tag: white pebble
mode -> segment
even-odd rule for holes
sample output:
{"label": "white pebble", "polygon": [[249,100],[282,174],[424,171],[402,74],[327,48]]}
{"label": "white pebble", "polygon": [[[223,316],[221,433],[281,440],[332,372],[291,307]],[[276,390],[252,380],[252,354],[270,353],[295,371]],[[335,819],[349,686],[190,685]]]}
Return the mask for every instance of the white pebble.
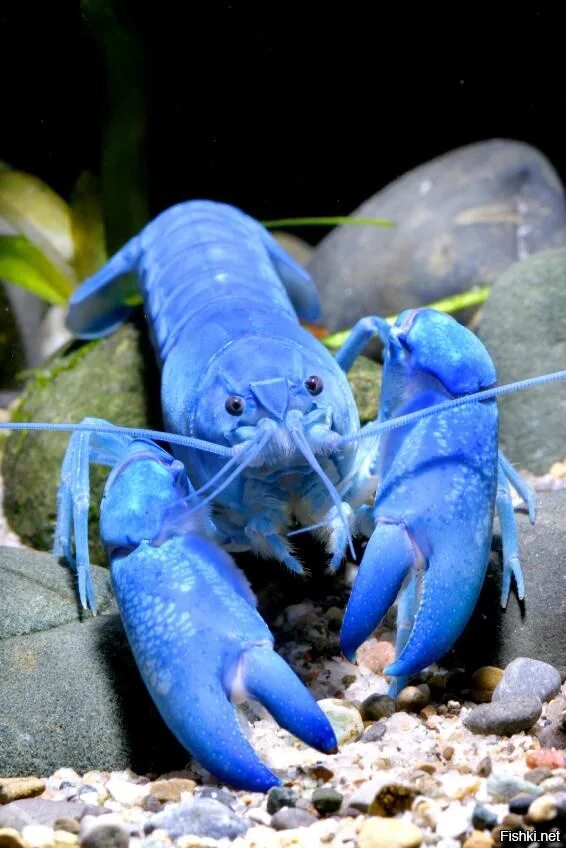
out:
{"label": "white pebble", "polygon": [[22,831],[22,837],[27,844],[32,848],[43,848],[43,846],[51,846],[55,844],[55,837],[53,829],[44,825],[31,824],[24,827]]}

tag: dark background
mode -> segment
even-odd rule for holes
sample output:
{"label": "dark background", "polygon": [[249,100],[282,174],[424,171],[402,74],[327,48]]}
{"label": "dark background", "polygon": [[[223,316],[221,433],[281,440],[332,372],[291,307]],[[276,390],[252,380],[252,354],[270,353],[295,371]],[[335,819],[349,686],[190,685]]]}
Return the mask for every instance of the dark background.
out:
{"label": "dark background", "polygon": [[[152,213],[176,201],[201,196],[233,202],[261,219],[292,215],[345,214],[387,182],[419,163],[459,145],[495,136],[522,139],[540,148],[566,179],[566,91],[561,30],[557,11],[465,8],[458,4],[415,12],[406,4],[390,9],[378,4],[295,4],[132,2],[118,0],[116,7],[121,25],[141,43],[144,65],[139,87],[146,101],[148,185]],[[37,174],[66,196],[83,168],[98,171],[105,98],[105,71],[80,2],[24,2],[0,4],[1,37],[2,123],[0,157],[16,167]]]}

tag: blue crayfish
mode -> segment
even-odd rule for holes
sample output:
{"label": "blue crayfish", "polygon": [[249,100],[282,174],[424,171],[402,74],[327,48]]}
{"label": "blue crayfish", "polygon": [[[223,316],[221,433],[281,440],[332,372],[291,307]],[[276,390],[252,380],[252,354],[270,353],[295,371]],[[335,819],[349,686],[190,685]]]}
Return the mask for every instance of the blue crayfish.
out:
{"label": "blue crayfish", "polygon": [[[461,633],[475,605],[487,567],[495,503],[501,518],[504,548],[504,601],[514,575],[521,598],[523,587],[508,479],[524,497],[534,521],[534,497],[497,448],[496,372],[487,351],[473,334],[446,315],[427,309],[406,310],[391,328],[383,318],[362,318],[335,359],[298,321],[318,318],[318,298],[312,281],[257,222],[230,206],[201,201],[180,204],[159,215],[75,292],[67,320],[75,335],[88,339],[109,333],[128,317],[130,296],[140,289],[162,375],[162,405],[167,434],[128,430],[89,418],[79,426],[52,425],[52,429],[75,429],[62,468],[55,547],[76,568],[81,602],[95,611],[87,544],[90,462],[111,466],[101,508],[100,528],[124,625],[143,678],[166,723],[189,752],[219,778],[237,787],[264,790],[280,781],[259,759],[241,730],[233,703],[248,696],[262,702],[281,725],[322,752],[335,751],[336,739],[328,719],[288,665],[273,650],[273,637],[259,614],[247,580],[226,551],[250,550],[277,559],[298,575],[304,572],[288,541],[297,525],[313,529],[328,545],[331,571],[338,568],[355,533],[370,537],[345,614],[340,640],[345,654],[351,659],[399,595],[396,659],[388,669],[395,690],[407,676],[440,658]],[[360,430],[357,410],[345,374],[375,332],[386,347],[379,420]],[[156,443],[160,438],[172,444],[173,456]],[[365,505],[380,480],[374,507]]]}

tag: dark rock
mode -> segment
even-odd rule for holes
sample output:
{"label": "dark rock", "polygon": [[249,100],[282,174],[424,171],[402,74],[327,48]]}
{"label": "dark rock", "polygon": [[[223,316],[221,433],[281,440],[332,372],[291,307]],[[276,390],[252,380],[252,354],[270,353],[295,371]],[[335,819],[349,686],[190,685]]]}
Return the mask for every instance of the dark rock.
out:
{"label": "dark rock", "polygon": [[547,663],[523,657],[518,657],[505,668],[503,677],[495,689],[492,698],[494,702],[530,694],[538,696],[542,702],[549,701],[559,693],[561,685],[560,675],[557,669]]}
{"label": "dark rock", "polygon": [[483,777],[488,777],[492,773],[493,765],[492,761],[490,756],[484,756],[480,761],[476,769],[476,775]]}
{"label": "dark rock", "polygon": [[512,735],[521,731],[527,730],[535,724],[542,712],[542,704],[539,698],[533,695],[519,697],[509,700],[479,705],[472,710],[464,717],[463,722],[466,727],[476,733],[487,734]]}
{"label": "dark rock", "polygon": [[[127,324],[107,338],[88,343],[63,355],[57,356],[47,365],[36,371],[13,418],[19,421],[60,421],[79,422],[86,416],[96,417],[127,426],[159,426],[160,420],[150,415],[149,408],[160,410],[153,398],[158,384],[156,373],[151,367],[151,354],[145,354],[145,337],[131,324]],[[22,431],[11,434],[6,441],[3,460],[4,496],[4,509],[9,522],[20,538],[34,548],[48,550],[52,549],[56,512],[56,495],[62,459],[70,437],[64,433]],[[97,466],[91,469],[91,508],[89,514],[89,534],[91,561],[105,565],[106,559],[99,539],[98,508],[108,470]]]}
{"label": "dark rock", "polygon": [[[53,773],[63,763],[81,772],[94,768],[109,770],[131,768],[142,774],[149,771],[162,772],[187,763],[187,754],[168,731],[153,705],[137,670],[118,615],[103,614],[94,618],[80,609],[74,589],[74,576],[51,555],[18,549],[0,548],[0,769],[0,774],[17,776]],[[94,583],[102,612],[111,609],[111,597],[107,587],[108,571],[93,566]]]}
{"label": "dark rock", "polygon": [[529,806],[535,799],[539,797],[539,794],[521,795],[509,801],[509,811],[514,814],[521,815],[525,815],[528,811]]}
{"label": "dark rock", "polygon": [[[495,363],[500,384],[563,369],[566,356],[566,248],[543,252],[510,267],[496,282],[482,312],[479,332]],[[547,472],[553,462],[564,458],[566,406],[566,382],[562,381],[539,389],[515,393],[499,400],[501,448],[515,465],[540,474]]]}
{"label": "dark rock", "polygon": [[93,827],[80,841],[81,848],[128,848],[129,842],[129,833],[117,824],[103,824]]}
{"label": "dark rock", "polygon": [[368,814],[384,817],[391,817],[410,809],[415,798],[419,793],[417,787],[399,783],[388,783],[381,787],[376,794],[370,804],[368,810]]}
{"label": "dark rock", "polygon": [[297,796],[295,791],[289,787],[283,786],[275,786],[269,790],[267,798],[267,812],[273,815],[274,814],[284,807],[295,807],[297,800]]}
{"label": "dark rock", "polygon": [[247,831],[248,825],[246,821],[237,815],[224,804],[209,798],[200,798],[191,803],[169,804],[166,809],[152,817],[146,827],[148,832],[161,827],[166,830],[173,842],[185,834],[216,839],[226,838],[233,839],[242,835]]}
{"label": "dark rock", "polygon": [[365,730],[361,740],[363,742],[376,742],[383,738],[386,732],[386,727],[385,723],[381,721],[377,721],[371,725]]}
{"label": "dark rock", "polygon": [[308,267],[321,293],[324,325],[333,331],[350,327],[362,316],[373,314],[388,315],[466,290],[479,283],[491,283],[511,264],[543,249],[566,244],[566,212],[562,187],[556,173],[542,154],[525,144],[507,140],[491,140],[460,148],[418,167],[384,188],[354,211],[353,215],[393,219],[396,228],[345,226],[332,231],[316,248]]}
{"label": "dark rock", "polygon": [[0,827],[10,827],[20,831],[29,824],[44,825],[52,828],[57,819],[64,817],[80,820],[85,810],[85,805],[75,801],[54,801],[41,798],[31,798],[15,801],[0,807]]}
{"label": "dark rock", "polygon": [[484,805],[478,804],[474,808],[472,815],[472,824],[475,829],[480,830],[492,829],[497,825],[498,819],[497,814]]}
{"label": "dark rock", "polygon": [[343,801],[343,794],[330,787],[322,787],[313,791],[312,798],[312,804],[320,815],[326,815],[336,813],[340,808]]}
{"label": "dark rock", "polygon": [[306,810],[290,807],[284,807],[274,814],[271,820],[271,827],[276,830],[279,831],[301,827],[307,827],[317,821],[316,816]]}
{"label": "dark rock", "polygon": [[387,695],[379,694],[372,694],[365,699],[360,706],[360,713],[364,721],[374,721],[391,716],[395,711],[395,703],[394,699]]}
{"label": "dark rock", "polygon": [[[566,536],[566,488],[558,491],[537,493],[537,522],[532,526],[524,512],[516,511],[521,560],[525,580],[526,594],[524,603],[519,602],[513,588],[506,609],[502,610],[500,601],[502,572],[499,552],[492,556],[483,589],[472,619],[456,646],[456,663],[474,668],[479,664],[505,666],[517,657],[531,656],[555,666],[564,661],[564,623],[566,619],[566,593],[564,589],[564,540]],[[495,531],[499,533],[497,521]]]}

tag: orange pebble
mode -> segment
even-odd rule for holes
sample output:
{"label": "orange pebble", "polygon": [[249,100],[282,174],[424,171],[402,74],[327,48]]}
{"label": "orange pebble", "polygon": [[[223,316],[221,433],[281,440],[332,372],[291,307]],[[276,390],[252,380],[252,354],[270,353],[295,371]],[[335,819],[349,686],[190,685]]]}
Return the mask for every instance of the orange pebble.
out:
{"label": "orange pebble", "polygon": [[391,643],[384,641],[379,641],[364,650],[358,658],[359,665],[368,669],[376,673],[381,673],[388,664],[392,662],[395,656],[395,648]]}
{"label": "orange pebble", "polygon": [[526,762],[529,768],[545,767],[550,769],[554,769],[566,767],[566,751],[553,748],[549,749],[542,749],[529,752],[526,757]]}

